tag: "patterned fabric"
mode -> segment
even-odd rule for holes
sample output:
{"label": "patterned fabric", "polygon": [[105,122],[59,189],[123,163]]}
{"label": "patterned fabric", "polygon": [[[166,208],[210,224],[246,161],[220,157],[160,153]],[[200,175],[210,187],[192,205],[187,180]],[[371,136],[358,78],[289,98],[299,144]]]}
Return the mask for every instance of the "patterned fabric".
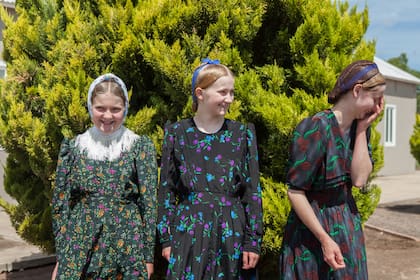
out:
{"label": "patterned fabric", "polygon": [[57,260],[59,264],[57,279],[147,279],[146,262],[153,263],[155,241],[156,219],[156,196],[157,172],[155,148],[150,139],[145,136],[137,136],[126,128],[120,140],[131,138],[130,145],[125,145],[118,159],[112,160],[103,160],[93,159],[87,156],[87,151],[76,144],[88,134],[79,135],[76,139],[69,140],[65,139],[61,146],[56,175],[56,185],[54,190],[52,202],[53,210],[53,228],[55,235]]}
{"label": "patterned fabric", "polygon": [[[348,279],[354,280],[368,279],[364,238],[360,217],[351,190],[352,184],[350,175],[353,143],[355,135],[355,121],[348,136],[343,135],[334,114],[331,110],[326,110],[304,120],[297,127],[294,133],[290,153],[287,183],[290,189],[304,190],[314,212],[322,226],[339,246],[344,258],[346,268],[334,271],[324,261],[320,243],[311,232],[300,220],[292,209],[286,225],[280,260],[280,267],[281,279]],[[371,157],[371,148],[369,144],[368,148]]]}
{"label": "patterned fabric", "polygon": [[206,134],[199,131],[191,118],[173,124],[165,128],[159,196],[159,220],[158,229],[163,247],[171,246],[171,254],[166,279],[241,279],[242,250],[259,254],[262,235],[262,210],[258,163],[257,146],[254,130],[251,124],[247,126],[238,122],[226,120],[221,130],[213,134]]}

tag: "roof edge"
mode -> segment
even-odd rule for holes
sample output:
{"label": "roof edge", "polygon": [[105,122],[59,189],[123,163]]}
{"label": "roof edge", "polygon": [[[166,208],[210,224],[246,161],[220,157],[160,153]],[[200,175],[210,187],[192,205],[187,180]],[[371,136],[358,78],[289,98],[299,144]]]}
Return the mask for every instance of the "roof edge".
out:
{"label": "roof edge", "polygon": [[375,56],[374,58],[374,62],[378,65],[379,70],[384,77],[389,79],[391,80],[400,81],[412,84],[419,85],[420,85],[420,79],[409,73]]}

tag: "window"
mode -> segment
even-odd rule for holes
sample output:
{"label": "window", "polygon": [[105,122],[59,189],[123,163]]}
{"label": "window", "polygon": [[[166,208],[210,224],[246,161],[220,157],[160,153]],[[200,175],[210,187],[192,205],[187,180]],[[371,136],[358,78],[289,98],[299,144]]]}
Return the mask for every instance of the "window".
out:
{"label": "window", "polygon": [[384,146],[395,146],[396,144],[396,106],[394,105],[385,105],[384,118]]}
{"label": "window", "polygon": [[0,78],[5,78],[7,74],[6,67],[6,63],[4,61],[0,60]]}

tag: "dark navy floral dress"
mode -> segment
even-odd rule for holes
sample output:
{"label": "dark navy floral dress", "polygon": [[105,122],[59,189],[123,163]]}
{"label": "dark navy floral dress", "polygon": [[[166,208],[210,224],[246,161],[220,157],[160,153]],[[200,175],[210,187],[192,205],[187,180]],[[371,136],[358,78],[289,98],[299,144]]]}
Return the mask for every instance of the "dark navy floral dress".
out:
{"label": "dark navy floral dress", "polygon": [[[127,129],[122,128],[109,139],[102,136],[93,128],[71,140],[65,139],[62,143],[57,167],[56,182],[52,201],[53,213],[53,228],[55,236],[57,261],[59,262],[57,279],[147,279],[146,261],[153,264],[156,228],[157,206],[156,200],[157,172],[155,148],[151,140],[145,136],[139,136]],[[111,159],[105,152],[110,152]]]}
{"label": "dark navy floral dress", "polygon": [[162,158],[161,179],[159,193],[159,211],[158,230],[163,248],[171,246],[171,254],[166,279],[242,279],[245,273],[241,271],[243,250],[260,254],[262,234],[262,210],[256,138],[252,124],[248,126],[232,120],[226,120],[220,130],[213,134],[206,134],[199,131],[195,125],[193,119],[186,119],[166,127]]}
{"label": "dark navy floral dress", "polygon": [[[323,259],[323,255],[320,243],[306,226],[301,222],[296,213],[292,210],[287,220],[280,259],[280,267],[281,279],[316,279],[357,280],[368,279],[366,254],[361,221],[352,193],[352,184],[350,176],[353,144],[355,136],[355,121],[348,135],[342,133],[334,114],[331,110],[325,110],[310,118],[304,119],[297,127],[294,133],[290,153],[287,181],[288,188],[304,191],[320,223],[338,245],[343,255],[346,268],[333,271]],[[371,146],[367,145],[371,159]],[[369,144],[369,133],[367,133],[367,139]]]}

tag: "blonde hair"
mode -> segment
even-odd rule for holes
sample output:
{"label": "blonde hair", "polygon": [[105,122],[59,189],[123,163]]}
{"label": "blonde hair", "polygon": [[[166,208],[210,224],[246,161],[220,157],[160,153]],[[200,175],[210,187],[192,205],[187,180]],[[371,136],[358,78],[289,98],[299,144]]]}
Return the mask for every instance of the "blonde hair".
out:
{"label": "blonde hair", "polygon": [[333,89],[328,95],[328,102],[332,104],[336,104],[341,97],[349,91],[353,89],[356,84],[361,84],[364,89],[370,90],[376,87],[376,86],[385,85],[386,83],[385,79],[379,71],[378,67],[374,62],[367,60],[359,60],[354,62],[349,65],[342,71],[337,80]]}
{"label": "blonde hair", "polygon": [[105,81],[98,84],[97,84],[93,90],[91,97],[92,104],[94,99],[97,95],[101,94],[110,93],[116,96],[121,98],[123,101],[124,107],[128,101],[126,99],[123,90],[119,84],[111,80],[107,81]]}
{"label": "blonde hair", "polygon": [[103,94],[108,92],[122,98],[125,108],[124,112],[124,116],[126,116],[128,111],[128,94],[126,86],[124,82],[117,76],[111,73],[107,73],[102,75],[97,78],[90,84],[88,92],[87,104],[89,113],[92,118],[93,115],[92,111],[92,107],[93,99],[99,94]]}
{"label": "blonde hair", "polygon": [[195,95],[195,91],[197,87],[204,89],[208,88],[210,86],[220,78],[225,76],[229,76],[234,77],[233,72],[229,68],[222,64],[210,64],[204,63],[197,67],[194,72],[199,71],[195,82],[192,86],[192,101],[193,99],[192,108],[193,112],[196,112],[198,107],[198,103],[197,99]]}

